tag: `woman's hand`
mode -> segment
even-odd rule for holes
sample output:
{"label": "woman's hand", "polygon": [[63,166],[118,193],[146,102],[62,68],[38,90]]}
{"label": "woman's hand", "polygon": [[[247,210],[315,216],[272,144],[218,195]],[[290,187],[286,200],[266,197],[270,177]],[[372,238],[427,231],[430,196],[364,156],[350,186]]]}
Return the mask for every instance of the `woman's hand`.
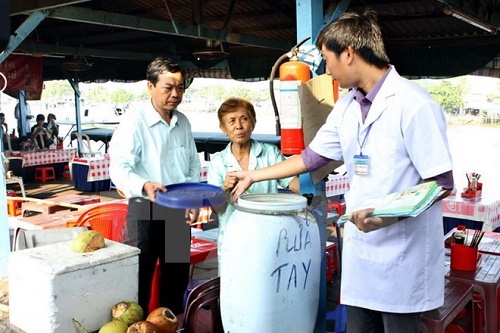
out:
{"label": "woman's hand", "polygon": [[246,192],[246,191],[253,183],[254,182],[251,176],[251,172],[249,171],[242,171],[238,172],[232,172],[228,174],[229,176],[237,178],[237,182],[231,192],[232,196],[230,200],[231,203],[235,202],[239,197],[240,196]]}
{"label": "woman's hand", "polygon": [[232,190],[238,182],[238,178],[235,176],[230,174],[226,174],[224,182],[222,186],[220,187],[224,190],[222,191],[231,190]]}

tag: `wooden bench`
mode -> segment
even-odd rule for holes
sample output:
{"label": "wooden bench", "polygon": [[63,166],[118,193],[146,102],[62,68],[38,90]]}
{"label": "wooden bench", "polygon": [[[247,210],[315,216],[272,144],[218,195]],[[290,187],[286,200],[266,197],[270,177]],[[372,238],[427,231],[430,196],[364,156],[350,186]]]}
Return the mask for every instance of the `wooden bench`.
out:
{"label": "wooden bench", "polygon": [[25,217],[38,214],[40,213],[46,215],[52,214],[58,211],[67,210],[71,210],[71,205],[84,205],[98,203],[100,202],[100,198],[96,196],[80,195],[66,195],[64,196],[60,196],[44,200],[28,201],[22,203],[22,216]]}

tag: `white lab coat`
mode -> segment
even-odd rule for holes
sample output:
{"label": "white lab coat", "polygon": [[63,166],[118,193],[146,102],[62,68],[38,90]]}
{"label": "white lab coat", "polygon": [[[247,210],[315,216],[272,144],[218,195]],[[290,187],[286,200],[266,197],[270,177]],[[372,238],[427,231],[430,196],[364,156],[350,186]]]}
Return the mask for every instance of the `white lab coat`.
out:
{"label": "white lab coat", "polygon": [[[346,195],[346,210],[351,211],[367,198],[377,197],[415,185],[420,181],[452,170],[452,163],[446,135],[446,120],[441,108],[431,98],[425,90],[403,78],[392,68],[373,102],[365,123],[362,122],[359,104],[353,100],[354,91],[350,92],[338,101],[326,122],[310,145],[311,149],[322,156],[345,161],[351,189]],[[341,300],[343,304],[394,313],[407,313],[424,311],[440,307],[444,301],[444,248],[441,206],[439,202],[416,218],[409,218],[391,226],[367,233],[360,232],[352,223],[345,225],[342,267]],[[368,132],[362,152],[370,157],[369,175],[354,175],[353,156],[360,153],[358,138],[361,143]]]}

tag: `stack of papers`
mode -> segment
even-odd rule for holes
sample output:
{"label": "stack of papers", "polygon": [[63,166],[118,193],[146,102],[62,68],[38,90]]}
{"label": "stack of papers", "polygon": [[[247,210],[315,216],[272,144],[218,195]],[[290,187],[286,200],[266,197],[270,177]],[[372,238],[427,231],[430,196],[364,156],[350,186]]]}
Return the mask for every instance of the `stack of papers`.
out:
{"label": "stack of papers", "polygon": [[[428,208],[445,191],[434,181],[422,183],[401,191],[395,192],[382,197],[369,199],[364,202],[353,210],[354,211],[367,208],[374,208],[375,210],[371,216],[386,217],[415,217]],[[345,214],[340,217],[337,223],[343,223],[349,220],[349,214]]]}

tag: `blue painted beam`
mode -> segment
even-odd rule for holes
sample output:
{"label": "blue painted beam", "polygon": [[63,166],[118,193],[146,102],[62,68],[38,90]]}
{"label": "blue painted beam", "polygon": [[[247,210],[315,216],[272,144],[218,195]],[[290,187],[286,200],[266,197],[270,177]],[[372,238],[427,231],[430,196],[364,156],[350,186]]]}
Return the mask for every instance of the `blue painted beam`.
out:
{"label": "blue painted beam", "polygon": [[[76,130],[77,132],[81,132],[82,128],[81,127],[81,102],[80,98],[81,96],[81,92],[79,88],[79,83],[78,79],[72,76],[66,69],[62,68],[63,75],[68,81],[72,87],[74,92],[75,108]],[[82,149],[83,149],[81,140],[77,140],[77,144],[78,152],[79,156],[81,156]]]}
{"label": "blue painted beam", "polygon": [[325,73],[321,64],[322,60],[320,51],[314,46],[318,35],[321,30],[347,10],[351,0],[341,0],[337,6],[331,5],[324,14],[323,11],[323,2],[312,0],[296,0],[297,22],[297,43],[308,37],[312,37],[304,45],[299,54],[298,59],[310,65],[313,76]]}
{"label": "blue painted beam", "polygon": [[47,16],[47,11],[38,11],[29,16],[19,27],[11,37],[10,36],[9,42],[4,52],[0,54],[0,63],[2,63],[22,42]]}
{"label": "blue painted beam", "polygon": [[312,38],[303,44],[305,45],[313,45],[320,28],[322,24],[323,18],[323,1],[307,0],[296,0],[296,12],[297,43],[303,40],[309,37]]}

